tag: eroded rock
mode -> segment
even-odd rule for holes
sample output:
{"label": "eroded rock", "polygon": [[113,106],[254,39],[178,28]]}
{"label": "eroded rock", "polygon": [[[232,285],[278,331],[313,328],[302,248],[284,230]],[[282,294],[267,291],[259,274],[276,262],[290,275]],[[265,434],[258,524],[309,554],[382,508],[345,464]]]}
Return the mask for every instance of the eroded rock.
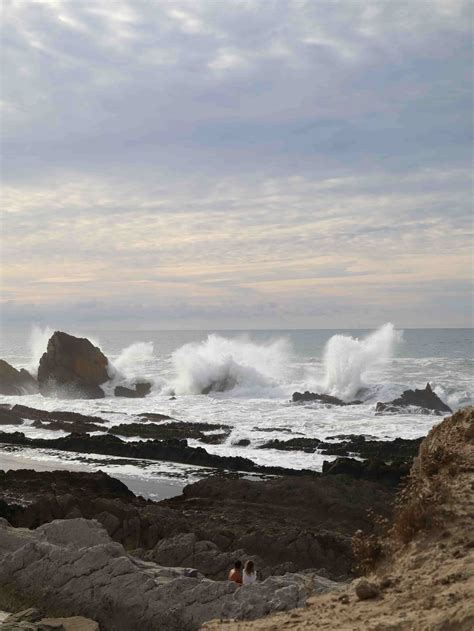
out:
{"label": "eroded rock", "polygon": [[378,402],[376,405],[376,414],[387,414],[406,413],[408,408],[412,407],[417,408],[418,413],[434,414],[452,413],[451,408],[440,399],[432,389],[428,382],[425,389],[405,390],[400,397],[390,402]]}
{"label": "eroded rock", "polygon": [[101,398],[105,396],[100,386],[109,380],[108,369],[108,358],[86,338],[78,338],[62,332],[56,331],[49,340],[47,350],[41,358],[38,370],[38,381],[41,393],[46,396],[54,396],[62,398]]}
{"label": "eroded rock", "polygon": [[29,394],[34,394],[38,392],[38,383],[27,370],[23,369],[18,370],[5,361],[0,359],[0,394],[5,395],[11,395],[15,396]]}

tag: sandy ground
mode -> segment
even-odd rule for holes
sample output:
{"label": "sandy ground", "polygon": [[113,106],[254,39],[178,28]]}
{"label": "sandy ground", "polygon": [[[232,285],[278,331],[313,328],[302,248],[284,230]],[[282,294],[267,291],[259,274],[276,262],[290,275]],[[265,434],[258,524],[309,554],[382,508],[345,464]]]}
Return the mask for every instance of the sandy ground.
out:
{"label": "sandy ground", "polygon": [[[438,498],[430,510],[431,527],[421,530],[409,544],[401,544],[393,533],[386,541],[390,553],[368,580],[379,588],[380,592],[376,598],[360,601],[355,592],[356,580],[340,592],[310,598],[305,608],[254,621],[211,621],[202,627],[207,631],[278,631],[282,630],[371,631],[474,631],[474,407],[449,418],[431,432],[422,447],[412,474],[419,482],[416,492],[440,489]],[[412,501],[415,496],[415,490],[408,499]]]}

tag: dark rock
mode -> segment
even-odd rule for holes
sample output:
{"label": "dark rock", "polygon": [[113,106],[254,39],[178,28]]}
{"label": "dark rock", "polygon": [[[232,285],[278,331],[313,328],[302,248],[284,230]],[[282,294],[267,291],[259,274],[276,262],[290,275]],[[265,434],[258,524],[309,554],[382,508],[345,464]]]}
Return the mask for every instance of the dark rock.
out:
{"label": "dark rock", "polygon": [[38,373],[38,380],[41,393],[46,396],[55,396],[65,398],[103,398],[105,394],[99,386],[109,380],[108,361],[104,354],[87,339],[75,337],[62,332],[56,331],[48,342],[47,350],[41,358]]}
{"label": "dark rock", "polygon": [[234,388],[237,383],[236,379],[230,376],[231,375],[227,375],[221,379],[214,381],[207,386],[202,388],[201,394],[208,394],[211,392],[222,392],[230,390]]}
{"label": "dark rock", "polygon": [[139,413],[138,415],[141,419],[145,419],[157,422],[161,421],[172,420],[176,420],[172,417],[164,414],[159,413],[155,413],[145,412],[143,413]]}
{"label": "dark rock", "polygon": [[316,438],[294,438],[286,441],[284,441],[277,439],[272,440],[260,446],[259,449],[274,449],[286,451],[300,450],[305,452],[312,453],[317,450],[322,442]]}
{"label": "dark rock", "polygon": [[329,455],[346,456],[352,454],[356,454],[362,458],[372,458],[384,460],[389,462],[397,459],[401,459],[407,462],[411,462],[418,452],[419,447],[423,439],[407,439],[397,438],[393,440],[369,440],[363,435],[352,435],[349,439],[339,442],[321,442],[319,446],[320,452],[325,455]]}
{"label": "dark rock", "polygon": [[375,459],[360,461],[353,458],[341,457],[330,462],[324,460],[322,469],[323,475],[343,475],[358,479],[363,479],[384,482],[396,486],[407,476],[410,470],[410,465],[402,461],[395,461],[389,464]]}
{"label": "dark rock", "polygon": [[36,448],[48,448],[81,453],[90,453],[119,456],[129,458],[147,459],[196,465],[233,471],[249,472],[272,475],[303,475],[318,476],[317,472],[305,470],[288,469],[283,467],[261,466],[246,458],[211,454],[201,447],[189,447],[186,440],[173,439],[161,441],[157,440],[141,441],[123,441],[119,438],[110,434],[91,436],[87,434],[71,434],[67,436],[53,439],[30,438],[19,432],[8,433],[0,431],[0,443],[20,445]]}
{"label": "dark rock", "polygon": [[122,386],[117,386],[114,390],[114,395],[117,397],[138,398],[142,398],[148,395],[151,391],[151,383],[145,382],[140,382],[135,384],[135,388],[133,389]]}
{"label": "dark rock", "polygon": [[346,402],[336,397],[330,395],[314,393],[307,391],[303,393],[297,392],[293,393],[292,400],[294,402],[303,402],[318,401],[324,404],[331,405],[343,406],[350,405],[357,405],[362,404],[362,401],[357,400]]}
{"label": "dark rock", "polygon": [[[116,425],[108,429],[109,433],[128,437],[135,436],[160,440],[181,439],[194,439],[211,444],[220,444],[230,434],[231,428],[225,425],[215,425],[208,423],[178,421],[159,425],[155,423],[131,423]],[[226,430],[218,434],[206,435],[203,432],[215,430]]]}
{"label": "dark rock", "polygon": [[29,372],[24,369],[18,370],[5,361],[0,359],[0,394],[5,395],[11,395],[15,396],[29,394],[33,394],[38,392],[38,385],[35,379],[31,376]]}
{"label": "dark rock", "polygon": [[0,409],[0,424],[22,424],[24,420],[34,420],[33,426],[54,431],[60,430],[68,432],[76,432],[103,431],[103,429],[99,424],[106,422],[102,418],[94,416],[87,416],[79,413],[63,411],[57,412],[50,412],[45,410],[41,410],[21,405],[15,405],[10,409]]}
{"label": "dark rock", "polygon": [[379,587],[373,583],[365,579],[361,579],[356,583],[355,590],[356,594],[359,600],[364,600],[371,599],[379,597],[381,593]]}
{"label": "dark rock", "polygon": [[452,412],[451,408],[440,399],[432,389],[428,382],[424,390],[417,389],[404,391],[400,397],[390,402],[378,402],[376,406],[376,414],[381,414],[388,413],[392,414],[397,413],[406,413],[406,408],[411,406],[420,408],[420,412],[428,414],[436,413],[441,414],[448,412]]}
{"label": "dark rock", "polygon": [[249,446],[251,441],[248,439],[244,438],[236,441],[233,445],[242,447],[246,447]]}
{"label": "dark rock", "polygon": [[381,484],[337,476],[319,477],[311,476],[274,478],[263,481],[214,477],[186,486],[182,495],[157,503],[135,496],[124,484],[102,472],[85,472],[16,470],[0,473],[0,517],[6,518],[13,526],[33,528],[57,519],[82,517],[99,521],[115,541],[121,543],[128,549],[142,548],[141,557],[172,564],[183,563],[217,579],[224,579],[229,567],[228,562],[238,550],[243,558],[258,556],[270,574],[281,573],[315,567],[326,567],[330,576],[349,575],[354,561],[351,546],[351,536],[358,529],[371,530],[372,525],[368,509],[387,517],[396,491]]}

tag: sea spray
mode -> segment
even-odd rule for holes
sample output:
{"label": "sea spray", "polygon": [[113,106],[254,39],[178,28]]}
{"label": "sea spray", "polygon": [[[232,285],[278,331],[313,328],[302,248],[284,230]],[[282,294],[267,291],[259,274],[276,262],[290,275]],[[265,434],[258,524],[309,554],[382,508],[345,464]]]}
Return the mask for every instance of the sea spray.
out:
{"label": "sea spray", "polygon": [[38,371],[39,363],[42,356],[46,351],[48,342],[54,331],[49,327],[42,328],[36,325],[32,327],[29,338],[29,347],[31,360],[27,367],[28,370],[36,379]]}
{"label": "sea spray", "polygon": [[364,384],[363,379],[365,372],[385,362],[391,358],[397,341],[401,340],[401,333],[395,330],[393,324],[387,323],[362,340],[345,335],[338,334],[330,338],[325,347],[323,360],[325,369],[325,390],[332,395],[337,396],[345,400],[353,399]]}
{"label": "sea spray", "polygon": [[173,353],[172,361],[177,376],[172,386],[176,394],[203,394],[228,390],[250,390],[276,386],[283,380],[286,373],[291,352],[289,344],[286,340],[280,339],[264,344],[258,344],[245,338],[230,339],[212,333],[203,342],[186,344]]}
{"label": "sea spray", "polygon": [[148,368],[154,361],[154,347],[152,342],[135,342],[121,351],[117,358],[110,362],[109,367],[109,375],[114,383],[132,383],[134,380],[147,378],[146,375]]}

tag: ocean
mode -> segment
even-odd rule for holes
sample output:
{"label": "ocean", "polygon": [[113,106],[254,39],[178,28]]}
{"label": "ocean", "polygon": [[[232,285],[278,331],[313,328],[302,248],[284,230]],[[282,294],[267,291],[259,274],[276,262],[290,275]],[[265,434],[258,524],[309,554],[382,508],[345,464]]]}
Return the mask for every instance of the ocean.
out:
{"label": "ocean", "polygon": [[[111,424],[133,422],[141,412],[157,412],[169,415],[179,420],[229,424],[233,430],[223,445],[204,445],[212,453],[247,457],[259,464],[320,470],[324,461],[332,457],[298,451],[287,452],[258,448],[271,438],[312,437],[323,439],[341,434],[363,434],[381,439],[416,438],[425,435],[441,417],[413,413],[385,416],[375,416],[376,401],[390,401],[407,388],[424,387],[429,381],[436,393],[454,410],[474,402],[474,337],[472,329],[396,329],[388,323],[375,330],[139,331],[115,331],[69,330],[71,334],[87,337],[102,349],[113,365],[113,384],[107,387],[107,398],[98,400],[57,400],[36,395],[17,397],[0,396],[1,403],[16,403],[48,410],[69,410],[103,417]],[[125,481],[132,490],[153,498],[173,495],[185,485],[214,472],[201,467],[14,447],[0,445],[0,468],[58,468],[103,470]],[[28,331],[11,331],[3,333],[0,356],[17,368],[24,367],[34,372],[52,331],[47,329]],[[362,406],[328,407],[317,403],[295,404],[291,402],[292,392],[306,390],[329,393],[347,400],[362,399]],[[129,384],[137,378],[149,379],[154,385],[151,394],[143,399],[114,398],[111,394],[116,383]],[[36,428],[26,421],[22,426],[2,426],[3,431],[22,431],[29,436],[56,437],[65,434]],[[209,387],[230,389],[198,394]],[[243,438],[251,442],[247,447],[237,445]],[[191,446],[203,446],[197,441],[189,440]]]}

